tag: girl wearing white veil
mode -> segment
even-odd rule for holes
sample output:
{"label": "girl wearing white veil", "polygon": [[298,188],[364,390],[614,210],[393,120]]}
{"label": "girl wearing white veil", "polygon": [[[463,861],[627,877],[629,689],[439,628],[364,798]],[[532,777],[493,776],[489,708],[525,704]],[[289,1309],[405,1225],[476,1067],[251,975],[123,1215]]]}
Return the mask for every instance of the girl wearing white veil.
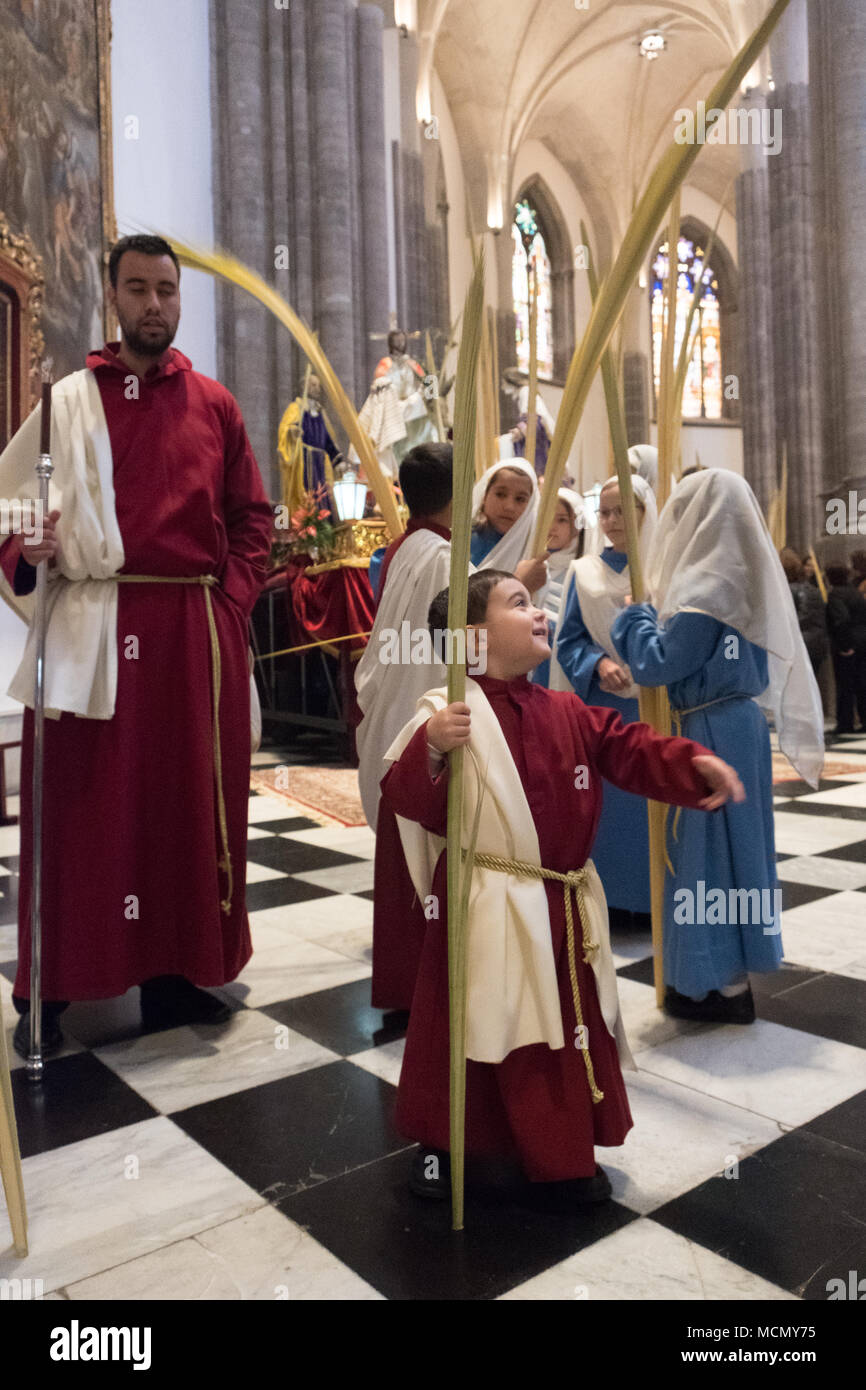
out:
{"label": "girl wearing white veil", "polygon": [[648,586],[655,603],[628,606],[613,627],[614,645],[643,685],[667,685],[676,731],[699,740],[738,769],[748,799],[698,823],[687,811],[667,840],[674,873],[666,877],[664,949],[667,1012],[681,1018],[750,1023],[755,1014],[746,972],[776,970],[782,957],[772,804],[772,768],[769,731],[759,704],[772,711],[781,748],[805,780],[816,787],[824,756],[823,712],[785,575],[756,500],[744,478],[724,469],[708,469],[680,481],[663,512],[648,564]]}
{"label": "girl wearing white veil", "polygon": [[[549,619],[550,643],[552,650],[564,586],[571,564],[584,553],[587,533],[587,522],[584,501],[580,494],[568,488],[559,488],[557,496],[557,503],[547,542],[548,582],[533,596],[536,606],[545,610]],[[550,663],[549,658],[532,673],[530,678],[534,683],[549,687]]]}
{"label": "girl wearing white veil", "polygon": [[[564,587],[550,680],[552,690],[574,690],[586,704],[616,709],[625,724],[639,720],[637,690],[627,666],[619,658],[610,636],[612,627],[630,591],[624,524],[617,478],[605,482],[599,498],[599,524],[594,538],[596,551],[571,563]],[[643,925],[648,925],[650,908],[648,823],[645,799],[607,784],[593,857],[603,882],[613,925],[630,926],[629,913],[646,914]],[[641,557],[644,561],[658,520],[655,499],[651,486],[639,476],[631,477],[640,529]]]}
{"label": "girl wearing white veil", "polygon": [[470,549],[470,561],[475,568],[493,568],[513,573],[525,552],[533,530],[539,499],[538,481],[533,467],[520,458],[503,459],[486,470],[472,490],[473,530]]}

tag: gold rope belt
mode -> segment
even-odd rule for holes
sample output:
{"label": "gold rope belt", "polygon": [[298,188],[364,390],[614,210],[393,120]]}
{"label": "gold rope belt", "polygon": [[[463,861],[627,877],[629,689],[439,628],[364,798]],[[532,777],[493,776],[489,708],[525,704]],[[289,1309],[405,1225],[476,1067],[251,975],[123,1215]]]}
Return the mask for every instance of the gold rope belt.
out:
{"label": "gold rope belt", "polygon": [[119,574],[108,577],[119,583],[138,583],[198,585],[203,588],[208,627],[211,658],[213,693],[213,755],[219,826],[223,856],[217,865],[227,876],[227,896],[219,903],[224,914],[230,914],[233,891],[233,876],[228,837],[227,820],[222,777],[222,762],[219,723],[219,708],[221,689],[221,661],[218,635],[210,591],[219,582],[213,574],[190,576],[165,576]]}
{"label": "gold rope belt", "polygon": [[588,875],[588,867],[562,873],[529,863],[483,853],[475,853],[473,862],[475,866],[531,879],[556,881],[563,884],[569,971],[576,1019],[579,1029],[580,1047],[585,1065],[593,1103],[599,1103],[605,1095],[597,1086],[590,1054],[586,1042],[588,1031],[584,1024],[576,966],[574,922],[572,907],[572,893],[576,899],[582,932],[583,962],[591,966],[591,958],[599,948],[598,943],[593,942],[590,935],[584,893]]}
{"label": "gold rope belt", "polygon": [[[732,693],[693,707],[683,708],[670,708],[671,717],[675,728],[676,736],[682,737],[682,720],[689,715],[722,703],[737,700],[751,699],[745,694]],[[672,823],[672,836],[675,842],[678,837],[678,826],[682,808],[677,806]],[[674,870],[665,845],[664,849],[666,865],[669,871],[673,876]],[[667,807],[665,813],[665,821],[667,817]]]}

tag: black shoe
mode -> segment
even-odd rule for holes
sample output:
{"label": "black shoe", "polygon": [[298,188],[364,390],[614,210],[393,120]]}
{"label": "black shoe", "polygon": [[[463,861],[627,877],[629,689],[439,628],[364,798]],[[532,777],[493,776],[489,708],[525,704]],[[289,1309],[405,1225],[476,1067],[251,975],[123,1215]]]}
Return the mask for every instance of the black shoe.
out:
{"label": "black shoe", "polygon": [[564,1212],[578,1206],[599,1204],[610,1199],[612,1195],[610,1180],[602,1168],[597,1164],[595,1176],[558,1181],[528,1184],[526,1200],[528,1204],[540,1210]]}
{"label": "black shoe", "polygon": [[632,912],[632,929],[640,931],[652,931],[652,917],[650,912]]}
{"label": "black shoe", "polygon": [[608,907],[608,919],[610,929],[614,931],[632,931],[632,915],[630,911],[614,907]]}
{"label": "black shoe", "polygon": [[223,1001],[179,976],[160,976],[143,982],[141,986],[141,1010],[144,1027],[150,1030],[156,1030],[191,1024],[223,1024],[231,1018],[233,1010]]}
{"label": "black shoe", "polygon": [[[43,1005],[41,1048],[43,1058],[50,1058],[62,1050],[65,1040],[58,1021],[57,1012],[49,1010]],[[30,1051],[30,1011],[28,1010],[20,1015],[13,1036],[13,1048],[20,1057],[27,1061]]]}
{"label": "black shoe", "polygon": [[711,991],[704,1000],[696,1001],[668,987],[665,994],[664,1009],[669,1016],[693,1021],[738,1024],[751,1024],[755,1019],[754,999],[750,988],[729,998],[716,990]]}
{"label": "black shoe", "polygon": [[450,1154],[446,1151],[421,1148],[413,1157],[409,1181],[409,1189],[415,1195],[428,1200],[442,1201],[450,1198],[451,1192],[450,1169]]}

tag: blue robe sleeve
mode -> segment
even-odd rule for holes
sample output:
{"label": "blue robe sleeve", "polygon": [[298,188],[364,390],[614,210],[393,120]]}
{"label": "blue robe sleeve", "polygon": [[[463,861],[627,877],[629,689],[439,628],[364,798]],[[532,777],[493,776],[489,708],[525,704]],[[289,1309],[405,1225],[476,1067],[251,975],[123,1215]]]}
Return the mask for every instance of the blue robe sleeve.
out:
{"label": "blue robe sleeve", "polygon": [[490,526],[483,526],[472,531],[470,543],[470,560],[473,566],[478,566],[487,556],[502,537]]}
{"label": "blue robe sleeve", "polygon": [[712,656],[724,627],[719,621],[704,614],[692,613],[674,614],[664,629],[659,628],[656,610],[650,604],[634,604],[624,609],[615,620],[611,632],[611,639],[617,651],[630,668],[635,682],[642,686],[664,686],[683,680],[704,668]]}
{"label": "blue robe sleeve", "polygon": [[556,657],[575,691],[584,701],[588,700],[589,691],[599,660],[607,653],[593,641],[583,622],[576,587],[571,582],[565,612],[556,648]]}

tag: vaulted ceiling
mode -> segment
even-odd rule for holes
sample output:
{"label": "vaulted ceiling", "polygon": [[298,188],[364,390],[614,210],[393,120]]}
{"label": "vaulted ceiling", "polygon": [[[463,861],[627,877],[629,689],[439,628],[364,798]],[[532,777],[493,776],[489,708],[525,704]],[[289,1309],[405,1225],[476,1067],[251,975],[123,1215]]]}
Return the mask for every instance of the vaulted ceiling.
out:
{"label": "vaulted ceiling", "polygon": [[[617,244],[647,177],[674,134],[674,112],[706,96],[751,31],[766,13],[771,0],[540,0],[420,0],[419,21],[422,63],[432,63],[445,89],[459,139],[468,180],[476,190],[486,184],[489,159],[498,157],[509,168],[524,140],[541,140],[568,171],[586,202],[601,242]],[[740,166],[737,147],[715,145],[704,148],[689,178],[692,184],[733,210],[733,180]],[[638,39],[650,29],[662,32],[668,48],[653,62],[639,56]]]}

